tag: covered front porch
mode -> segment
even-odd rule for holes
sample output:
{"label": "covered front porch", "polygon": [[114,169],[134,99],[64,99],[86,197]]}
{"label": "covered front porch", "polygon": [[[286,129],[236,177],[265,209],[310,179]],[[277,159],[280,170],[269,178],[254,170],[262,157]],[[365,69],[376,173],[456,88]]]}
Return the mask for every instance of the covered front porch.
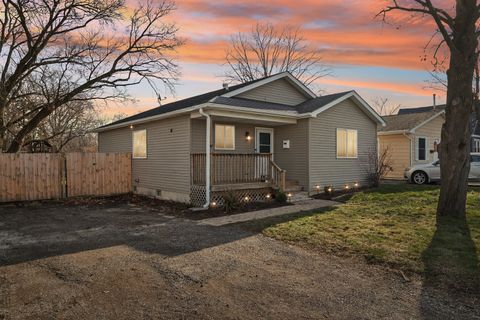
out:
{"label": "covered front porch", "polygon": [[249,201],[266,200],[270,198],[274,190],[285,191],[287,181],[287,171],[276,162],[276,150],[281,142],[276,137],[277,130],[283,126],[295,125],[297,120],[276,116],[269,117],[252,115],[239,112],[227,114],[212,110],[209,112],[203,111],[197,115],[192,115],[191,124],[192,139],[191,152],[191,195],[192,203],[198,205],[206,203],[207,199],[212,203],[221,203],[223,195],[228,193],[235,194],[239,200]]}

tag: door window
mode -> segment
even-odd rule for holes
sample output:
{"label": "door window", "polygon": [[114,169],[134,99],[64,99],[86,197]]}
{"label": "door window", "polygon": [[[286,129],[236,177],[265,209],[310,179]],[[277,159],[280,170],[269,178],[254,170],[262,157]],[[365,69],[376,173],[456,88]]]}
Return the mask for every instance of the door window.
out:
{"label": "door window", "polygon": [[259,132],[259,136],[258,139],[259,139],[258,143],[259,153],[271,153],[271,133],[267,132]]}

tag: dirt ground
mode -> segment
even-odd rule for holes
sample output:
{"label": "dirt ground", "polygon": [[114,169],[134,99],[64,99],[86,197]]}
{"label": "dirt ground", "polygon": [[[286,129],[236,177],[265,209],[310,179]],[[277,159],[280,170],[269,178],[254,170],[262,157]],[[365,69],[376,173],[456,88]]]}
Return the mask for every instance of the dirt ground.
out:
{"label": "dirt ground", "polygon": [[396,271],[374,266],[353,258],[341,258],[324,254],[315,253],[246,231],[240,226],[215,227],[203,225],[197,221],[175,218],[167,211],[118,202],[86,206],[80,205],[45,204],[26,207],[0,206],[0,319],[327,319],[480,319],[480,304],[464,299],[455,298],[424,288],[420,277],[412,277],[407,281]]}

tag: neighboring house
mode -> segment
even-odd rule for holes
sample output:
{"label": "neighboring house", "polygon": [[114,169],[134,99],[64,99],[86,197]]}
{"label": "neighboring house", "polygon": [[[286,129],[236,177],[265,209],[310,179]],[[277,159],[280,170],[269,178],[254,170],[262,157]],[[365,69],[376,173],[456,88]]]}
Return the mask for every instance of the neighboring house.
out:
{"label": "neighboring house", "polygon": [[[405,168],[415,165],[420,164],[430,163],[438,159],[438,151],[437,147],[440,142],[442,126],[445,120],[445,105],[400,109],[397,115],[387,116],[382,117],[386,123],[386,127],[379,127],[378,136],[381,151],[388,147],[390,156],[390,160],[393,171],[388,174],[387,178],[398,179],[404,179],[403,175]],[[476,115],[472,115],[471,120],[472,133],[471,148],[472,152],[480,152],[480,126],[477,125]]]}
{"label": "neighboring house", "polygon": [[221,195],[227,192],[233,192],[243,197],[246,201],[268,196],[273,188],[283,189],[287,186],[295,186],[297,190],[312,192],[329,185],[339,188],[356,183],[367,184],[366,166],[369,152],[377,152],[377,125],[384,125],[384,121],[356,92],[352,91],[318,97],[289,73],[281,73],[269,77],[207,93],[164,105],[98,128],[99,152],[133,152],[132,177],[135,191],[161,198],[190,203],[198,206],[221,200]]}

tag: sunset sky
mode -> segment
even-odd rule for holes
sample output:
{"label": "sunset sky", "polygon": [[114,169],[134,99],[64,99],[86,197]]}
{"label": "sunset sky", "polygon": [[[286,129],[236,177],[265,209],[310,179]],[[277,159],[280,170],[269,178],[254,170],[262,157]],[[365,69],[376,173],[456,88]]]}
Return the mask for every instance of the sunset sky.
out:
{"label": "sunset sky", "polygon": [[[333,74],[320,80],[316,85],[325,93],[332,93],[354,89],[369,101],[378,97],[388,98],[394,103],[407,107],[431,105],[433,89],[427,87],[426,80],[431,79],[427,71],[432,69],[430,60],[422,61],[425,46],[435,30],[433,23],[427,18],[413,17],[409,14],[396,14],[391,16],[389,25],[373,17],[387,2],[379,0],[298,0],[294,1],[284,0],[245,0],[241,1],[177,0],[177,8],[172,17],[180,29],[180,36],[186,40],[186,44],[177,51],[182,73],[175,95],[165,92],[168,102],[221,88],[225,50],[232,34],[248,31],[258,22],[269,22],[275,25],[290,25],[302,28],[304,37],[315,47],[322,50],[324,62],[331,67]],[[157,106],[155,95],[147,84],[138,86],[131,90],[132,95],[138,100],[134,103],[120,104],[111,104],[105,112],[112,114],[118,112],[133,114]],[[440,103],[445,100],[444,93],[436,92]]]}

